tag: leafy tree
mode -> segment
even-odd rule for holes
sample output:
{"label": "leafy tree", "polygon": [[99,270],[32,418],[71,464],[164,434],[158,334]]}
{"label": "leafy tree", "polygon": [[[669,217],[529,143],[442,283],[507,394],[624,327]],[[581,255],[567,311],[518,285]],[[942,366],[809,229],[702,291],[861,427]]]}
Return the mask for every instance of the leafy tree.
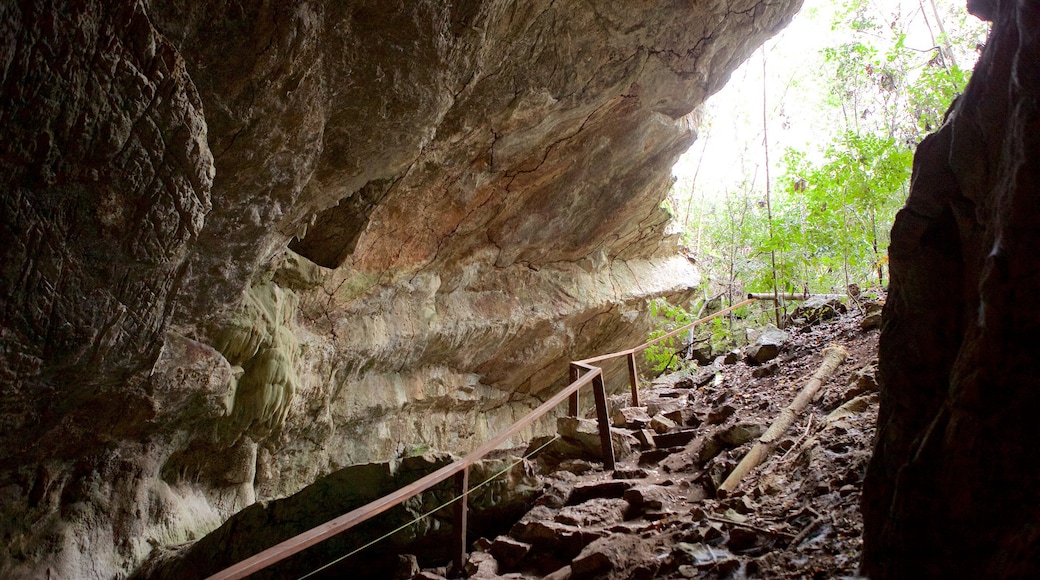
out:
{"label": "leafy tree", "polygon": [[[713,287],[704,294],[722,291],[731,304],[750,291],[841,292],[851,283],[885,285],[888,237],[894,215],[905,200],[914,148],[927,132],[938,129],[951,102],[967,83],[970,69],[987,33],[987,26],[966,16],[960,3],[938,4],[930,0],[883,3],[872,0],[845,0],[833,14],[832,27],[842,32],[841,39],[804,60],[788,81],[769,76],[779,92],[752,106],[763,113],[758,142],[749,143],[732,161],[732,171],[743,173],[743,182],[713,196],[704,194],[699,162],[692,180],[672,193],[672,206],[683,212],[685,239]],[[819,102],[812,125],[823,128],[811,144],[786,149],[774,173],[780,177],[769,184],[769,136],[775,123],[783,131],[792,120],[785,116],[792,96],[800,101]],[[701,138],[732,129],[732,124],[757,123],[758,113],[740,113],[730,125],[708,111],[702,116]],[[733,320],[728,320],[727,334],[734,336]],[[919,31],[922,22],[929,31],[923,38]],[[782,118],[765,118],[770,111]]]}

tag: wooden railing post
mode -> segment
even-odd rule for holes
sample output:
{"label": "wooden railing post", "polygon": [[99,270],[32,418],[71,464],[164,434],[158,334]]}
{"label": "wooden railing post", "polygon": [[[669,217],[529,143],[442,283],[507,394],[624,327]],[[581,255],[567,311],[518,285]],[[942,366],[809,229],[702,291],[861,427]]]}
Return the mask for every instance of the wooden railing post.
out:
{"label": "wooden railing post", "polygon": [[628,367],[631,390],[631,404],[634,408],[640,406],[638,390],[639,386],[635,355],[635,351],[631,351],[628,356]]}
{"label": "wooden railing post", "polygon": [[455,475],[456,487],[459,499],[454,504],[454,545],[452,550],[454,570],[455,574],[463,574],[467,556],[468,498],[469,474],[469,466],[466,466],[463,470]]}
{"label": "wooden railing post", "polygon": [[[569,397],[568,408],[568,415],[572,417],[577,417],[579,412],[579,394],[576,389]],[[577,381],[580,375],[580,368],[576,365],[572,363],[569,367],[569,382],[572,384]]]}
{"label": "wooden railing post", "polygon": [[607,406],[605,389],[602,371],[599,371],[594,379],[592,383],[598,422],[604,465],[605,470],[615,470],[615,460],[610,428]]}

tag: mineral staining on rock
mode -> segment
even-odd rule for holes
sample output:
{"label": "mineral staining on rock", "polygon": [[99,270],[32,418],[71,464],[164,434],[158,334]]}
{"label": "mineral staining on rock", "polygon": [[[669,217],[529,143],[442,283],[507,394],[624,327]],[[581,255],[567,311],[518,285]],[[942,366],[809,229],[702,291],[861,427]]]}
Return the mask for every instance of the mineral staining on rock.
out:
{"label": "mineral staining on rock", "polygon": [[265,436],[283,425],[297,391],[299,381],[296,370],[299,347],[292,326],[298,307],[298,300],[295,294],[271,282],[267,282],[249,288],[239,309],[224,326],[216,337],[217,349],[230,363],[240,369],[240,376],[236,382],[231,418],[238,430]]}
{"label": "mineral staining on rock", "polygon": [[[798,2],[673,3],[635,10],[629,2],[269,2],[252,5],[110,2],[4,4],[0,120],[5,128],[0,166],[9,194],[2,197],[3,303],[0,482],[3,528],[0,576],[108,577],[128,572],[153,547],[199,537],[254,500],[285,496],[345,465],[392,458],[414,444],[460,451],[491,435],[565,379],[567,358],[628,345],[646,330],[640,311],[651,296],[683,294],[696,282],[696,270],[676,253],[660,203],[669,182],[669,167],[694,136],[683,117],[724,83],[730,71],[794,12]],[[100,480],[119,481],[100,492]]]}

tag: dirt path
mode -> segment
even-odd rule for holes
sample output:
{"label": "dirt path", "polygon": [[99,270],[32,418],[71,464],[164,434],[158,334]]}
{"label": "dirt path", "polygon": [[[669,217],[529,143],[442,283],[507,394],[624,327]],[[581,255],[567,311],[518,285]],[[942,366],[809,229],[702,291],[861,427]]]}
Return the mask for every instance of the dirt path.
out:
{"label": "dirt path", "polygon": [[[506,536],[478,541],[466,569],[471,578],[746,578],[831,578],[856,575],[861,547],[860,492],[875,429],[877,398],[874,374],[878,331],[860,329],[861,315],[853,313],[812,326],[788,329],[790,336],[774,365],[724,364],[721,360],[692,374],[675,374],[656,380],[642,391],[643,407],[626,409],[624,396],[612,398],[615,448],[622,458],[613,474],[601,471],[599,463],[583,458],[581,439],[587,433],[594,448],[594,424],[561,420],[561,436],[538,455],[538,465],[548,483],[537,505]],[[832,342],[848,349],[849,357],[826,382],[820,396],[783,436],[775,453],[745,478],[732,496],[716,500],[716,488],[757,439],[790,402],[820,364],[824,347]],[[444,570],[422,571],[416,578],[440,578]]]}

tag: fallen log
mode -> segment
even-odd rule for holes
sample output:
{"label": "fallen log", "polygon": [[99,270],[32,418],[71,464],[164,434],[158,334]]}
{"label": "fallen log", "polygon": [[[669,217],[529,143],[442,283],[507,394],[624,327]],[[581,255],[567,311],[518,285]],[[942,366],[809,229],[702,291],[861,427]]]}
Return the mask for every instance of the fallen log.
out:
{"label": "fallen log", "polygon": [[771,293],[749,293],[747,297],[762,301],[773,301],[778,298],[787,301],[792,301],[807,300],[814,297],[833,298],[843,299],[847,298],[847,294],[819,294],[797,293],[780,293],[775,296]]}
{"label": "fallen log", "polygon": [[780,438],[793,423],[795,419],[816,396],[824,381],[848,356],[846,349],[837,345],[831,345],[823,350],[824,359],[819,368],[789,406],[782,411],[780,415],[719,487],[717,491],[718,497],[723,498],[735,489],[742,479],[755,467],[762,463],[773,451]]}

